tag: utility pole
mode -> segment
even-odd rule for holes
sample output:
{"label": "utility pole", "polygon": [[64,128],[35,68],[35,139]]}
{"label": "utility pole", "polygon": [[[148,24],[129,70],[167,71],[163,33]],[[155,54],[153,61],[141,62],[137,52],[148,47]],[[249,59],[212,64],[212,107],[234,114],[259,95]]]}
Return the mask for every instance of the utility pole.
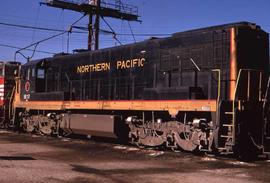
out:
{"label": "utility pole", "polygon": [[93,39],[93,15],[91,12],[89,15],[88,31],[88,49],[91,50],[92,50],[92,46],[93,42],[92,43]]}
{"label": "utility pole", "polygon": [[99,48],[99,36],[100,20],[100,11],[101,5],[100,0],[96,0],[97,2],[96,1],[97,10],[96,14],[95,27],[94,25],[95,31],[95,50],[98,50]]}
{"label": "utility pole", "polygon": [[99,42],[100,22],[100,18],[110,17],[113,18],[130,21],[139,21],[138,8],[132,5],[124,4],[119,0],[114,0],[114,2],[107,2],[99,0],[84,0],[84,2],[72,0],[43,0],[45,1],[40,3],[48,6],[57,8],[66,9],[87,14],[89,16],[88,31],[88,50],[99,50]]}

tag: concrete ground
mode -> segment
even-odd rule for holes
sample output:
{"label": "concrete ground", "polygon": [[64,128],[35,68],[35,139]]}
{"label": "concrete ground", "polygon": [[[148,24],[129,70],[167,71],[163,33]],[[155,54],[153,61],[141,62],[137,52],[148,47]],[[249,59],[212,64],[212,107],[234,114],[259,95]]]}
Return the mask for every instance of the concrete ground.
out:
{"label": "concrete ground", "polygon": [[177,153],[152,150],[148,149],[143,150],[132,146],[106,142],[102,142],[95,140],[86,140],[48,137],[26,134],[21,134],[0,130],[0,182],[3,183],[43,183],[57,183],[61,182],[70,183],[84,183],[88,182],[93,183],[97,182],[112,183],[130,183],[135,182],[146,183],[150,182],[169,183],[228,183],[255,183],[270,182],[270,160],[262,160],[250,163],[240,162],[234,159],[225,157],[200,156],[182,152]]}

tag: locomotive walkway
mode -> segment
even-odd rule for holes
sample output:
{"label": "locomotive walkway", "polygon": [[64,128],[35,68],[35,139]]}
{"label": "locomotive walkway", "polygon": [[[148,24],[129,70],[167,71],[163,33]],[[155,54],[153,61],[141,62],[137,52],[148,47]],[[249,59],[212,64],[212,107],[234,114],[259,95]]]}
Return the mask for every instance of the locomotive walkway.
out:
{"label": "locomotive walkway", "polygon": [[248,163],[241,162],[228,158],[219,158],[207,156],[196,156],[185,152],[176,153],[151,150],[144,150],[129,146],[121,145],[114,143],[102,142],[91,140],[83,140],[63,138],[56,138],[24,134],[20,134],[0,130],[0,183],[26,182],[29,183],[45,182],[58,183],[63,182],[67,183],[92,182],[106,182],[121,183],[138,182],[143,183],[152,182],[171,183],[175,182],[188,183],[198,182],[203,183],[228,183],[257,183],[270,182],[270,161],[262,160],[256,162]]}

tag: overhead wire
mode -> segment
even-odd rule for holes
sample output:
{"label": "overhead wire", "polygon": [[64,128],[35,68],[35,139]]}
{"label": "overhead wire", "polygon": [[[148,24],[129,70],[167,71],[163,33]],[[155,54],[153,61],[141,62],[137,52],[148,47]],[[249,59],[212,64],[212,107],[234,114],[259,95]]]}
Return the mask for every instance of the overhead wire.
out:
{"label": "overhead wire", "polygon": [[[38,6],[38,11],[35,21],[35,26],[36,28],[37,24],[40,14],[40,6]],[[32,44],[34,41],[35,36],[36,32],[36,29],[33,29],[32,40]]]}
{"label": "overhead wire", "polygon": [[[126,33],[117,33],[114,31],[112,31],[100,29],[101,32],[107,34],[112,34],[128,36],[140,36],[144,37],[151,36],[168,36],[172,35],[168,33],[150,33],[152,34],[144,33],[132,33],[134,34]],[[57,29],[41,27],[32,26],[16,24],[12,24],[8,23],[0,22],[0,25],[15,27],[29,29],[33,29],[45,31],[60,32],[66,31],[62,29]],[[86,31],[89,29],[86,27],[76,26],[72,26],[72,28],[77,29],[84,30],[82,31]],[[72,31],[72,33],[78,33],[85,34],[88,32],[76,31]]]}
{"label": "overhead wire", "polygon": [[[121,26],[120,33],[123,33],[124,20],[121,21]],[[121,41],[126,41],[126,40],[122,38],[125,36],[120,36]],[[119,34],[118,33],[118,35],[119,35]]]}
{"label": "overhead wire", "polygon": [[[16,55],[19,54],[23,56],[24,58],[28,60],[32,58],[34,55],[36,51],[37,46],[41,43],[49,40],[62,35],[69,32],[72,32],[72,26],[74,25],[86,16],[86,14],[85,14],[73,23],[71,24],[73,25],[69,26],[68,30],[66,30],[60,33],[49,37],[36,42],[31,44],[16,51],[14,55],[14,61],[16,61]],[[31,56],[29,57],[27,57],[21,53],[21,51],[31,47],[34,46],[34,50]]]}
{"label": "overhead wire", "polygon": [[131,26],[129,21],[127,21],[131,32],[133,38],[135,43],[136,43],[136,40]]}
{"label": "overhead wire", "polygon": [[[61,32],[66,31],[64,30],[59,29],[47,28],[43,27],[31,26],[25,25],[15,24],[0,22],[0,25],[15,27],[19,28],[32,29],[46,31]],[[84,33],[86,32],[76,31],[71,32],[74,33]]]}
{"label": "overhead wire", "polygon": [[67,53],[69,53],[69,49],[70,41],[70,32],[68,32],[67,35]]}
{"label": "overhead wire", "polygon": [[101,17],[102,19],[109,28],[111,31],[113,35],[113,37],[121,46],[122,44],[118,38],[116,37],[117,35],[114,30],[110,25],[104,18],[105,17]]}
{"label": "overhead wire", "polygon": [[[127,21],[129,26],[129,28],[135,43],[136,43],[136,39],[135,38],[134,33],[131,26],[129,21]],[[124,9],[124,5],[122,1],[120,0],[119,1],[119,2],[123,9]]]}
{"label": "overhead wire", "polygon": [[[0,47],[5,47],[15,49],[21,49],[23,48],[15,46],[4,44],[0,44]],[[53,55],[57,53],[45,51],[40,50],[36,50],[36,52],[48,54],[52,54]],[[35,51],[32,49],[28,49],[30,48],[24,50],[31,51]]]}
{"label": "overhead wire", "polygon": [[[69,51],[70,33],[80,33],[84,34],[88,32],[77,31],[73,31],[72,29],[79,28],[81,28],[81,30],[86,31],[88,30],[88,28],[78,27],[79,26],[74,26],[78,21],[77,21],[70,26],[68,31],[59,29],[52,28],[38,27],[37,25],[37,21],[36,19],[35,26],[24,25],[20,24],[13,24],[4,22],[0,22],[0,25],[13,27],[27,29],[33,29],[32,42],[33,44],[31,44],[28,46],[20,49],[16,52],[14,57],[16,61],[16,53],[18,53],[23,50],[32,50],[28,48],[34,46],[34,49],[32,49],[33,53],[30,58],[34,57],[35,52],[38,52],[36,48],[42,42],[44,42],[50,39],[52,39],[61,35],[63,36],[66,32],[67,34],[67,52]],[[114,39],[121,45],[122,45],[121,41],[117,38],[118,35],[131,36],[132,36],[133,39],[135,43],[136,41],[135,36],[163,36],[172,35],[170,34],[134,34],[134,33],[131,26],[129,20],[128,23],[131,34],[121,32],[120,34],[115,32],[111,25],[103,18],[105,17],[101,17],[102,19],[109,28],[111,30],[101,30],[102,33],[107,34],[112,34]],[[55,32],[59,32],[59,34],[54,35],[40,41],[34,43],[33,42],[35,36],[36,30],[47,31]],[[122,4],[121,0],[119,0],[120,5]],[[39,12],[37,18],[38,20],[39,18]],[[63,45],[63,41],[62,39],[62,43]],[[62,45],[62,49],[63,51],[63,47]],[[78,20],[80,21],[81,19]]]}
{"label": "overhead wire", "polygon": [[[40,44],[42,42],[49,40],[62,35],[66,33],[67,32],[62,32],[44,39],[37,42],[33,43],[28,46],[22,48],[16,51],[14,57],[14,61],[16,61],[16,54],[20,54],[21,55],[26,59],[28,60],[32,58],[34,55],[36,51],[36,49],[39,43]],[[29,48],[31,47],[34,46],[33,52],[31,56],[29,57],[27,57],[21,53],[21,51]]]}
{"label": "overhead wire", "polygon": [[[61,11],[56,24],[57,24],[56,27],[59,28],[64,29],[64,24],[63,26],[64,18],[64,9],[61,10],[63,11]],[[64,41],[65,37],[64,39],[64,35],[63,34],[61,38],[62,46],[61,44],[62,48],[62,52],[64,52],[64,46],[65,48],[64,43],[65,45]],[[67,40],[67,48],[69,43]],[[68,32],[68,36],[69,38],[69,34]]]}
{"label": "overhead wire", "polygon": [[[144,33],[132,33],[134,34],[130,33],[117,33],[114,31],[107,30],[103,29],[100,29],[100,32],[104,34],[113,34],[127,36],[140,36],[144,37],[159,36],[169,36],[173,34],[167,33],[168,34],[164,33],[150,33],[152,34]],[[78,30],[88,31],[88,28],[86,27],[77,26],[73,26],[74,29],[80,29]]]}
{"label": "overhead wire", "polygon": [[[2,44],[3,43],[15,45],[24,44],[28,42],[31,43],[32,35],[26,34],[26,33],[22,31],[23,32],[18,32],[10,33],[7,31],[2,33],[0,29],[1,35]],[[49,36],[54,35],[50,32],[47,33],[37,34],[35,40],[39,40]],[[88,41],[83,37],[85,36],[74,36],[72,43],[73,42],[77,42]],[[56,42],[59,42],[60,38],[53,39],[48,42],[43,43],[45,44],[52,44]]]}
{"label": "overhead wire", "polygon": [[[13,14],[6,14],[6,11],[5,13],[1,12],[0,12],[1,19],[3,20],[5,18],[8,20],[6,21],[20,20],[20,22],[26,22],[33,23],[34,19],[31,19],[36,16],[27,17],[22,15],[18,16],[17,16]],[[50,16],[40,16],[39,19],[41,22],[42,23],[46,22],[42,25],[50,25],[46,23],[55,23],[58,21],[54,18],[53,19],[51,18],[47,18]],[[69,20],[62,22],[65,24],[69,24],[73,23],[73,22]]]}

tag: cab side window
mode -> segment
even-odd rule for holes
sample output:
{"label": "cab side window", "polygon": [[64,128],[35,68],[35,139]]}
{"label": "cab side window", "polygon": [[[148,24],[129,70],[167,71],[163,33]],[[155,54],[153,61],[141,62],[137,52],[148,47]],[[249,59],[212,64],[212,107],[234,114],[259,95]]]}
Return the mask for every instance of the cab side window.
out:
{"label": "cab side window", "polygon": [[29,67],[27,70],[27,75],[26,79],[29,80],[30,80],[31,70]]}
{"label": "cab side window", "polygon": [[34,78],[35,76],[35,68],[32,68],[32,70],[31,77]]}
{"label": "cab side window", "polygon": [[42,79],[46,78],[45,77],[45,73],[44,69],[38,69],[37,72],[37,78]]}

